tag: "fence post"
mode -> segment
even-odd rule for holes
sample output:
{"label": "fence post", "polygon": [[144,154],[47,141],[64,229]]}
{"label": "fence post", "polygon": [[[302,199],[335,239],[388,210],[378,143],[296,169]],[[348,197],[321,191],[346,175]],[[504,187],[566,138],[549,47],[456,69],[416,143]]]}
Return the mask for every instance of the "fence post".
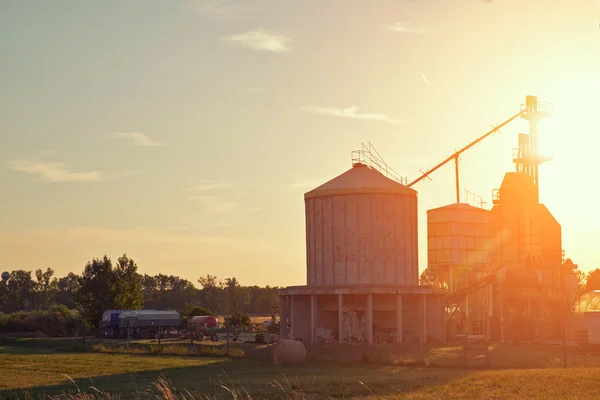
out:
{"label": "fence post", "polygon": [[568,366],[567,356],[566,337],[566,328],[563,328],[563,336],[562,340],[563,354],[563,364],[564,368],[567,368]]}
{"label": "fence post", "polygon": [[468,332],[466,329],[468,328],[465,328],[464,337],[464,365],[467,366],[468,366]]}

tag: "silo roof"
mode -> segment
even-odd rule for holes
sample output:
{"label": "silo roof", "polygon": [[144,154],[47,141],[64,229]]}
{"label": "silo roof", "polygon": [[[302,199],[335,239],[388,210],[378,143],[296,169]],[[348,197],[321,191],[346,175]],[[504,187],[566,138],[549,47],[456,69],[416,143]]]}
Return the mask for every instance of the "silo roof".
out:
{"label": "silo roof", "polygon": [[329,195],[356,194],[369,193],[392,194],[417,195],[416,191],[403,185],[396,181],[385,176],[378,171],[364,164],[357,163],[349,170],[334,178],[320,186],[304,194],[305,199],[322,196]]}
{"label": "silo roof", "polygon": [[441,210],[455,209],[462,210],[468,210],[484,212],[489,212],[489,210],[482,208],[473,206],[469,204],[465,203],[453,203],[447,205],[427,210],[427,212]]}

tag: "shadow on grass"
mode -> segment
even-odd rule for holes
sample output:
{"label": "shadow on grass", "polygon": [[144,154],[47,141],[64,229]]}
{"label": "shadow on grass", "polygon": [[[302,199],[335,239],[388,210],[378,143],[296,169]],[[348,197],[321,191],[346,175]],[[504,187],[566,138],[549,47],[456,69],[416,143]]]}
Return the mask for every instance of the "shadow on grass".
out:
{"label": "shadow on grass", "polygon": [[450,380],[458,379],[467,376],[470,371],[445,369],[386,367],[317,362],[302,366],[281,369],[269,364],[248,360],[224,360],[218,363],[171,368],[148,370],[132,373],[126,373],[71,379],[65,376],[60,383],[48,386],[38,386],[22,389],[9,389],[0,391],[0,398],[41,398],[63,394],[107,392],[127,398],[147,397],[153,383],[163,376],[180,393],[188,392],[208,395],[217,398],[233,398],[232,392],[241,394],[243,398],[297,398],[307,395],[319,397],[348,397],[392,394],[400,392],[408,392],[446,383]]}

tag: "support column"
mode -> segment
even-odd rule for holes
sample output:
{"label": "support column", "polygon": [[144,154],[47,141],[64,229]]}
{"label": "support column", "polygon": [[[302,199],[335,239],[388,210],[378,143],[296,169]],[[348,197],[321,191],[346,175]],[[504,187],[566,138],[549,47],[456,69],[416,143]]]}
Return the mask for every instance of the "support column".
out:
{"label": "support column", "polygon": [[311,327],[310,336],[310,344],[313,345],[315,344],[315,332],[317,321],[317,302],[316,295],[310,295],[310,329]]}
{"label": "support column", "polygon": [[290,339],[292,340],[296,340],[296,336],[294,334],[294,296],[290,296]]}
{"label": "support column", "polygon": [[366,328],[367,344],[371,345],[372,343],[373,345],[373,327],[372,304],[372,294],[368,294],[367,296],[366,315]]}
{"label": "support column", "polygon": [[446,315],[445,304],[444,300],[445,300],[443,295],[439,295],[437,296],[438,300],[438,309],[440,313],[440,314],[439,318],[441,330],[440,328],[441,334],[440,340],[444,343],[447,341],[447,333],[446,329],[447,327],[446,323],[447,319]]}
{"label": "support column", "polygon": [[343,313],[343,296],[342,294],[338,294],[338,332],[339,330],[338,337],[338,343],[343,343],[344,341],[345,336],[344,332]]}
{"label": "support column", "polygon": [[279,296],[279,304],[280,302],[279,313],[280,329],[279,333],[281,339],[287,339],[287,322],[286,324],[287,318],[287,296]]}
{"label": "support column", "polygon": [[491,283],[489,286],[489,300],[488,327],[487,332],[488,340],[491,340],[492,336],[492,328],[493,308],[493,301],[494,297],[493,296],[493,291],[494,289]]}
{"label": "support column", "polygon": [[426,343],[427,335],[427,295],[423,295],[423,343]]}
{"label": "support column", "polygon": [[396,297],[396,343],[403,343],[403,314],[402,310],[403,308],[403,304],[402,294],[397,294]]}

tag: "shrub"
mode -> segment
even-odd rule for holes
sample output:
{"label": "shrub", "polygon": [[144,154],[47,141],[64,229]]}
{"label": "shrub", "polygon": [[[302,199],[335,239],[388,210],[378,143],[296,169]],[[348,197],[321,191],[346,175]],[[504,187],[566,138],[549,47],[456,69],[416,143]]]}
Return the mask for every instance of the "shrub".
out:
{"label": "shrub", "polygon": [[48,307],[50,308],[46,310],[38,310],[27,312],[21,311],[9,314],[0,314],[0,334],[26,334],[40,332],[47,336],[56,337],[70,336],[74,335],[77,329],[82,326],[83,321],[79,314],[75,311],[70,310],[61,305]]}

